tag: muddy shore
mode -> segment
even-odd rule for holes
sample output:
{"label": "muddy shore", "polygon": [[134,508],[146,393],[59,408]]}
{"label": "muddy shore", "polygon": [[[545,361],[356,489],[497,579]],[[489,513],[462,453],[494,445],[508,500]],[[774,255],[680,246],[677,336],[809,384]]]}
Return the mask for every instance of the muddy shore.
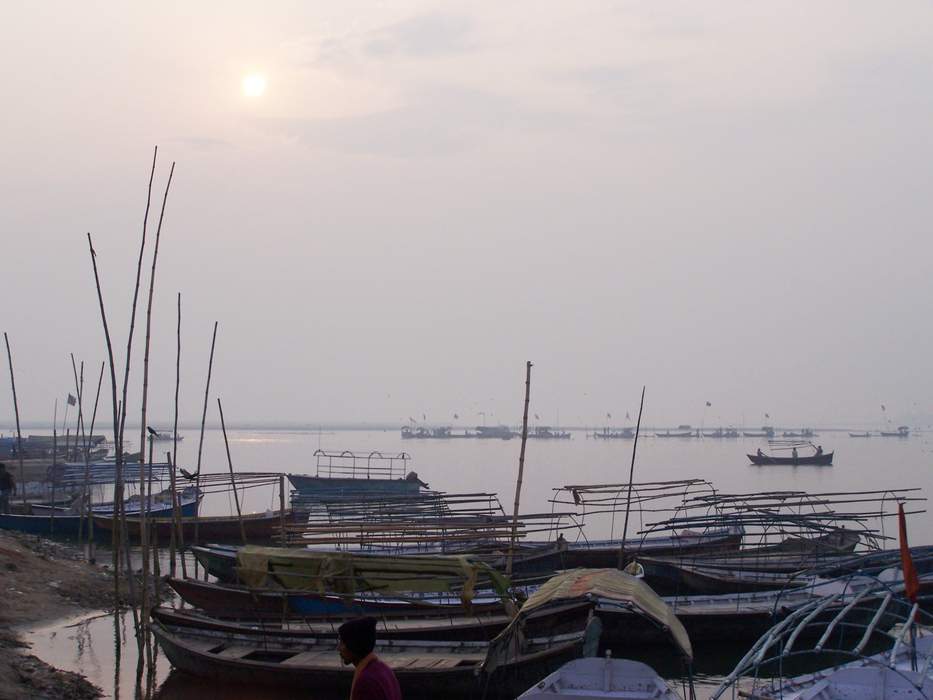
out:
{"label": "muddy shore", "polygon": [[34,698],[46,700],[73,699],[82,700],[101,697],[102,691],[80,675],[55,669],[29,653],[29,647],[21,640],[20,633],[24,628],[92,611],[113,610],[113,577],[107,567],[88,564],[76,547],[28,535],[0,531],[0,667],[0,700]]}

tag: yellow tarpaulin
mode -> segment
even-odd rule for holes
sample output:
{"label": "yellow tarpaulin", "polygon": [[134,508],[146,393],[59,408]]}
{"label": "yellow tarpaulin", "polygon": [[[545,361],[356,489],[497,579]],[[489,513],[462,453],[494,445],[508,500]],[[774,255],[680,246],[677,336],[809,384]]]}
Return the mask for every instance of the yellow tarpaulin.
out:
{"label": "yellow tarpaulin", "polygon": [[415,593],[460,591],[462,601],[468,604],[473,598],[478,584],[490,587],[502,597],[507,597],[508,580],[486,564],[467,556],[435,556],[395,557],[305,550],[273,547],[243,546],[237,552],[237,573],[246,586],[257,588],[279,587],[294,590],[351,595],[368,592],[387,593]]}

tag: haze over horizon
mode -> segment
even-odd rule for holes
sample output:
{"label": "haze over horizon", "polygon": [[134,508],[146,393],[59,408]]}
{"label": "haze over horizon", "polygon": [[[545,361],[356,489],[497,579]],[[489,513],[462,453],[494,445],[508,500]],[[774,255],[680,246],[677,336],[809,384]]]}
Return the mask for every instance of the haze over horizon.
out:
{"label": "haze over horizon", "polygon": [[[159,202],[171,162],[177,163],[160,244],[153,321],[149,414],[163,423],[173,415],[176,296],[183,294],[181,422],[199,423],[212,324],[220,321],[209,412],[213,423],[219,394],[229,424],[402,423],[410,417],[434,423],[515,423],[520,420],[525,360],[533,360],[532,411],[549,424],[598,425],[636,417],[640,387],[647,384],[646,424],[927,425],[933,420],[933,332],[929,181],[933,181],[933,7],[927,3],[768,5],[733,1],[706,3],[554,3],[307,3],[137,6],[101,3],[10,6],[0,31],[0,59],[7,68],[0,224],[4,243],[2,331],[9,333],[23,422],[51,421],[54,401],[74,392],[69,352],[84,362],[92,385],[106,353],[85,234],[94,236],[120,375],[153,145],[160,145],[153,199]],[[137,315],[128,425],[139,418],[145,303],[143,291]],[[14,423],[5,357],[0,388],[0,426]],[[98,417],[105,427],[111,410],[107,374]]]}

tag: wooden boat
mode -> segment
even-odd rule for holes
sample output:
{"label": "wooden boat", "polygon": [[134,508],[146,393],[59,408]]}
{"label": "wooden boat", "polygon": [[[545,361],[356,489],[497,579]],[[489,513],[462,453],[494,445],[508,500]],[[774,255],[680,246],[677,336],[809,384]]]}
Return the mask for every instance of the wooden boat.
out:
{"label": "wooden boat", "polygon": [[[14,530],[31,534],[69,538],[78,537],[81,532],[87,532],[88,524],[88,518],[79,514],[64,514],[52,511],[41,515],[0,514],[0,529]],[[181,513],[186,516],[192,516],[197,513],[199,498],[192,497],[181,503]],[[172,505],[161,503],[153,506],[148,512],[157,517],[172,513]],[[111,536],[104,531],[97,531],[102,538]]]}
{"label": "wooden boat", "polygon": [[[152,618],[169,626],[205,629],[247,636],[252,635],[262,638],[269,633],[279,637],[303,638],[308,636],[336,638],[338,626],[352,617],[332,617],[273,618],[265,617],[219,618],[188,610],[179,610],[163,607],[155,607],[151,612]],[[513,618],[505,613],[485,613],[444,616],[411,616],[399,615],[380,617],[378,621],[378,635],[380,639],[402,639],[464,641],[488,641],[501,632]]]}
{"label": "wooden boat", "polygon": [[[410,616],[460,616],[466,609],[457,596],[423,596],[419,598],[404,596],[350,596],[327,593],[265,589],[252,589],[242,585],[205,583],[189,579],[170,578],[166,581],[185,602],[216,617],[305,617],[366,615],[383,616],[405,615]],[[474,598],[468,609],[475,614],[502,614],[506,611],[501,598],[491,597]]]}
{"label": "wooden boat", "polygon": [[607,657],[576,659],[565,664],[520,695],[517,700],[592,700],[600,698],[615,698],[621,700],[682,700],[649,665],[637,661]]}
{"label": "wooden boat", "polygon": [[[242,543],[241,519],[236,516],[198,516],[193,514],[181,518],[182,535],[186,543],[194,542],[197,529],[198,541]],[[269,542],[281,534],[282,512],[268,512],[266,513],[249,513],[242,516],[243,530],[249,542]],[[159,542],[164,543],[170,541],[173,524],[172,517],[148,517],[146,523]],[[127,517],[126,522],[127,531],[131,539],[138,539],[140,532],[140,521],[138,517]],[[113,529],[114,521],[112,516],[95,515],[94,519],[95,527],[109,532]],[[284,516],[287,523],[293,519],[293,513],[289,509]]]}
{"label": "wooden boat", "polygon": [[645,581],[660,595],[714,595],[760,591],[769,591],[802,587],[813,582],[813,577],[802,576],[799,572],[783,573],[735,570],[717,567],[706,567],[702,565],[702,559],[683,561],[639,557],[635,560],[643,568]]}
{"label": "wooden boat", "polygon": [[[517,576],[551,575],[557,570],[576,568],[614,568],[618,566],[620,550],[623,545],[627,556],[640,555],[658,557],[662,556],[683,557],[702,553],[709,554],[738,551],[745,531],[741,526],[731,525],[726,527],[710,528],[705,532],[643,537],[620,540],[599,540],[570,543],[531,543],[522,547],[521,554],[513,562],[513,574]],[[238,580],[236,569],[237,546],[209,545],[191,547],[191,551],[205,569],[220,581],[233,583]],[[505,554],[482,557],[498,570],[504,568],[506,561]]]}
{"label": "wooden boat", "polygon": [[[568,543],[566,549],[553,555],[556,559],[556,569],[567,568],[614,568],[618,566],[620,552],[623,548],[627,556],[686,556],[699,553],[729,552],[738,550],[744,535],[744,529],[740,526],[730,525],[725,527],[709,528],[706,532],[651,536],[621,540],[598,540]],[[514,565],[513,572],[530,572],[531,567],[518,560]]]}
{"label": "wooden boat", "polygon": [[599,431],[594,431],[591,435],[592,438],[597,439],[634,439],[635,435],[635,431],[630,428],[625,428],[621,430],[612,430],[608,428],[605,428]]}
{"label": "wooden boat", "polygon": [[[833,577],[853,572],[867,566],[866,558],[872,555],[858,555],[853,553],[861,538],[857,532],[845,528],[815,537],[790,537],[777,544],[742,549],[737,551],[687,557],[651,557],[655,560],[677,566],[682,564],[702,566],[705,571],[719,572],[725,575],[732,573],[781,575],[792,577],[802,571],[811,569],[825,577]],[[879,560],[878,570],[892,565],[888,558]]]}
{"label": "wooden boat", "polygon": [[298,493],[321,498],[348,497],[364,498],[372,494],[394,495],[417,494],[424,485],[414,472],[409,472],[407,467],[410,456],[406,453],[386,454],[376,451],[366,454],[349,451],[333,452],[319,449],[314,452],[316,463],[314,475],[289,474],[288,478]]}
{"label": "wooden boat", "polygon": [[[151,631],[175,669],[215,681],[297,687],[348,696],[354,667],[343,665],[332,637],[305,637],[301,639],[265,635],[261,638],[212,630],[171,626],[154,620]],[[518,652],[487,674],[478,673],[487,657],[489,644],[484,642],[403,640],[378,640],[375,652],[382,661],[392,667],[405,698],[470,698],[486,692],[486,697],[513,698],[531,682],[581,653],[582,633],[526,639]]]}
{"label": "wooden boat", "polygon": [[871,434],[868,430],[863,432],[848,432],[849,436],[853,438],[866,438],[871,437]]}
{"label": "wooden boat", "polygon": [[843,607],[836,606],[838,593],[817,598],[793,611],[760,638],[712,694],[710,700],[735,696],[737,687],[741,687],[740,696],[760,700],[783,698],[787,700],[822,699],[878,700],[890,698],[919,699],[933,697],[933,637],[928,633],[933,622],[929,614],[887,583],[877,580],[865,587]]}
{"label": "wooden boat", "polygon": [[833,451],[826,453],[820,453],[806,456],[788,457],[777,457],[765,454],[747,454],[748,459],[754,464],[759,466],[780,465],[784,465],[799,466],[803,465],[826,466],[832,466]]}
{"label": "wooden boat", "polygon": [[536,426],[534,430],[528,433],[528,438],[541,439],[548,439],[569,440],[571,437],[571,433],[566,431],[554,430],[548,426]]}
{"label": "wooden boat", "polygon": [[816,700],[822,698],[845,698],[849,700],[873,700],[885,698],[897,698],[905,700],[926,700],[933,696],[933,664],[929,661],[933,654],[933,636],[921,636],[912,644],[903,644],[898,648],[851,661],[845,664],[789,678],[769,686],[759,687],[742,695],[752,700],[772,700],[777,697],[786,700]]}
{"label": "wooden boat", "polygon": [[[595,651],[599,628],[590,624],[597,594],[604,603],[618,606],[666,631],[685,654],[692,655],[690,641],[679,622],[653,591],[640,581],[618,571],[573,571],[554,577],[533,594],[501,634],[488,643],[465,641],[437,641],[388,639],[377,642],[376,654],[393,668],[406,697],[513,697],[539,678],[584,651],[584,640],[589,637],[589,650]],[[345,692],[353,672],[339,663],[333,636],[260,634],[254,631],[239,633],[214,628],[170,624],[158,619],[153,624],[153,632],[172,664],[178,669],[219,680],[313,687],[317,691]]]}
{"label": "wooden boat", "polygon": [[672,432],[668,430],[664,433],[655,433],[655,437],[660,438],[689,438],[694,436],[694,431],[688,431]]}
{"label": "wooden boat", "polygon": [[883,437],[909,437],[909,426],[899,426],[895,432],[887,431],[881,431],[880,434]]}

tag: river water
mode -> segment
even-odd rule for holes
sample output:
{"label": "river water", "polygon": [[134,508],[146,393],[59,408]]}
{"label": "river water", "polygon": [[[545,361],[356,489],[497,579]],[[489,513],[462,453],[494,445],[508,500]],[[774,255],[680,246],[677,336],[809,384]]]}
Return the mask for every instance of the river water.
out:
{"label": "river water", "polygon": [[[832,467],[753,467],[744,455],[768,445],[756,439],[640,439],[634,481],[661,481],[692,478],[709,479],[721,493],[748,493],[779,490],[803,490],[813,492],[863,491],[917,487],[927,496],[933,486],[933,443],[927,433],[905,438],[850,438],[846,432],[823,432],[814,440],[836,455]],[[411,455],[409,467],[434,489],[450,492],[497,492],[507,513],[512,511],[520,440],[402,440],[398,431],[228,431],[232,461],[237,471],[313,473],[315,449],[369,453],[376,450],[386,454],[405,451]],[[82,673],[112,698],[135,697],[137,664],[131,617],[92,616],[31,630],[27,636],[36,655],[60,668]],[[577,431],[569,441],[528,441],[521,500],[522,512],[551,512],[552,488],[567,484],[627,482],[633,448],[630,440],[594,440]],[[164,658],[157,659],[156,686],[160,697],[205,700],[213,698],[323,698],[312,693],[208,684],[172,671]],[[733,666],[744,650],[725,647],[704,653],[700,695]],[[213,429],[205,434],[203,471],[226,471],[227,465],[222,433]],[[246,491],[242,505],[243,512],[262,511],[278,507],[278,493],[272,488]],[[910,516],[911,545],[933,544],[933,514],[926,512]],[[179,463],[192,470],[197,458],[198,434],[190,430],[179,445]],[[227,494],[211,494],[202,506],[202,514],[215,515],[233,513],[233,501]],[[608,523],[604,520],[587,524],[588,537],[609,536]],[[896,524],[888,522],[891,532],[896,533]]]}

